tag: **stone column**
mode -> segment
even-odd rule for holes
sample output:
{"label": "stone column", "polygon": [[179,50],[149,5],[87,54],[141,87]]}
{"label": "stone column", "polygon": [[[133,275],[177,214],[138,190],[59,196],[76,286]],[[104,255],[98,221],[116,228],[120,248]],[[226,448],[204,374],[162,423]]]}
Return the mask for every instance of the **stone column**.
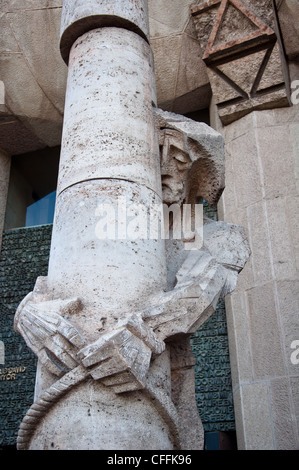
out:
{"label": "stone column", "polygon": [[[84,300],[84,308],[76,313],[76,326],[81,328],[89,342],[96,341],[100,332],[112,330],[114,325],[131,312],[143,308],[148,295],[153,292],[162,292],[166,281],[164,245],[161,240],[127,239],[125,230],[119,233],[122,212],[136,204],[148,208],[154,204],[161,204],[161,182],[158,140],[151,106],[156,103],[152,52],[148,43],[147,2],[143,0],[136,2],[105,2],[91,1],[87,5],[85,1],[65,1],[62,14],[62,28],[61,51],[69,67],[66,97],[63,134],[55,216],[47,282],[47,289],[55,299],[67,299],[76,295]],[[50,414],[41,431],[31,442],[31,448],[95,449],[156,448],[172,448],[168,428],[145,394],[124,398],[98,382],[88,381],[81,385]],[[96,227],[101,220],[100,208],[103,203],[109,206],[115,215],[116,239],[101,239]],[[36,398],[56,380],[39,364]],[[111,414],[112,408],[119,411]]]}
{"label": "stone column", "polygon": [[[165,279],[165,260],[163,243],[149,240],[127,240],[125,228],[120,229],[122,209],[128,208],[135,204],[147,207],[161,203],[161,184],[158,139],[151,106],[156,103],[152,52],[146,39],[147,29],[146,2],[108,2],[109,7],[103,2],[78,2],[66,1],[63,9],[61,48],[69,65],[60,169],[57,193],[57,205],[49,267],[48,284],[55,297],[81,296],[94,307],[94,322],[89,314],[89,329],[95,331],[101,327],[98,321],[99,313],[108,323],[122,312],[140,308],[143,304],[144,298],[154,291],[163,290]],[[104,204],[110,204],[119,220],[115,225],[115,240],[102,240],[98,230],[101,219],[100,207]],[[65,50],[69,45],[69,55]]]}
{"label": "stone column", "polygon": [[[203,444],[203,430],[196,408],[189,337],[213,312],[220,296],[232,291],[235,287],[237,276],[248,258],[248,247],[241,228],[208,222],[206,226],[204,243],[199,231],[187,237],[192,246],[189,253],[183,241],[174,240],[169,261],[161,231],[150,231],[158,223],[162,200],[160,149],[162,156],[164,193],[181,207],[185,201],[196,202],[202,196],[215,205],[223,189],[223,138],[207,126],[182,117],[156,110],[153,59],[148,40],[147,5],[146,0],[128,1],[65,0],[62,15],[61,52],[69,67],[56,207],[48,275],[38,279],[34,290],[21,303],[15,315],[15,327],[39,359],[34,403],[21,424],[18,437],[18,449],[62,449],[169,450],[181,448],[200,449]],[[167,286],[170,263],[174,283]]]}

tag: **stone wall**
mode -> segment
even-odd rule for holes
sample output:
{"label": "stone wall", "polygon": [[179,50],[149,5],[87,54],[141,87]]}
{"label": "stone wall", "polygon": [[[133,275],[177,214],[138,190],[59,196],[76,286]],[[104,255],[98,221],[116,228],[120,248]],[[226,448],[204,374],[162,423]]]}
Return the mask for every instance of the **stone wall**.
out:
{"label": "stone wall", "polygon": [[0,447],[14,446],[19,425],[26,412],[33,402],[36,362],[35,356],[27,347],[23,339],[14,332],[13,325],[15,310],[22,299],[31,291],[34,286],[37,276],[47,274],[47,270],[52,226],[42,226],[33,228],[21,229],[4,232],[0,264],[0,341],[4,342],[5,352],[5,363],[0,365],[0,394],[1,398],[0,415]]}
{"label": "stone wall", "polygon": [[226,187],[219,205],[219,216],[227,222],[242,225],[246,230],[252,254],[239,279],[236,291],[226,298],[228,329],[238,444],[239,450],[298,450],[299,440],[298,426],[299,420],[298,407],[299,365],[291,361],[292,343],[299,340],[298,317],[298,162],[298,142],[299,106],[292,107],[274,110],[257,111],[222,129],[226,143]]}

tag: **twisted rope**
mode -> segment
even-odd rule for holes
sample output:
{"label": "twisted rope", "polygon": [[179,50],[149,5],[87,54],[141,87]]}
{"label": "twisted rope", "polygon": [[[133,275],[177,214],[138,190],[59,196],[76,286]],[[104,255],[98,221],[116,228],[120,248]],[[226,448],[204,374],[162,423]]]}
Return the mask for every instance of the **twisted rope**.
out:
{"label": "twisted rope", "polygon": [[31,406],[24,418],[20,426],[17,439],[17,450],[28,450],[33,435],[38,425],[42,419],[49,411],[51,407],[57,403],[59,399],[63,396],[72,388],[82,382],[87,378],[88,374],[86,370],[81,366],[78,367],[67,373],[42,394],[40,398]]}

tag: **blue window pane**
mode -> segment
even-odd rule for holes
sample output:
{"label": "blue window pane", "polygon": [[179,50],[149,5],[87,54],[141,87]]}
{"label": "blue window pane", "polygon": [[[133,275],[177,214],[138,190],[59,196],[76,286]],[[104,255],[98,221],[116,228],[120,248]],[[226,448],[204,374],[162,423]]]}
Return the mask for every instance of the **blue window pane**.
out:
{"label": "blue window pane", "polygon": [[40,225],[49,224],[53,223],[55,207],[56,195],[56,190],[40,200],[33,204],[27,208],[26,219],[26,227]]}

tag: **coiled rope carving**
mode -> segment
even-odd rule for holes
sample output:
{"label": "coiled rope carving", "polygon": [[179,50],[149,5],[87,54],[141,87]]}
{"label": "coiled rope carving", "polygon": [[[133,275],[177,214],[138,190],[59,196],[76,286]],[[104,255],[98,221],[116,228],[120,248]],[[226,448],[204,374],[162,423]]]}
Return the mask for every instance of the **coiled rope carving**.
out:
{"label": "coiled rope carving", "polygon": [[[67,373],[44,392],[41,396],[30,408],[23,419],[19,429],[17,440],[17,450],[28,450],[30,445],[31,440],[38,426],[42,419],[58,401],[74,387],[85,381],[89,376],[88,372],[82,365]],[[179,429],[177,413],[173,404],[169,397],[162,397],[154,388],[150,386],[145,391],[149,398],[154,399],[154,404],[156,408],[162,415],[168,424],[175,448],[179,449]]]}
{"label": "coiled rope carving", "polygon": [[84,367],[78,365],[78,367],[67,373],[42,394],[40,398],[31,406],[24,418],[20,426],[17,439],[17,450],[28,450],[31,439],[38,425],[42,419],[49,411],[51,407],[57,403],[59,399],[63,396],[75,386],[84,381],[88,377],[88,373]]}

